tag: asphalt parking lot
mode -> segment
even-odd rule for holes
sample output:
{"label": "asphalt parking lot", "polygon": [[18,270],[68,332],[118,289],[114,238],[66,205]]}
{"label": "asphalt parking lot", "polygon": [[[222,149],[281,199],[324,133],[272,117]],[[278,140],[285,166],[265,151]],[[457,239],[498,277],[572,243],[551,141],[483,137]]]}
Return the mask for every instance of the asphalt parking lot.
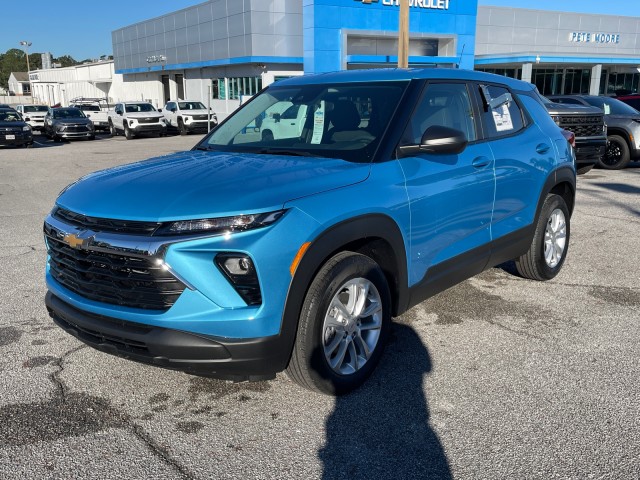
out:
{"label": "asphalt parking lot", "polygon": [[379,369],[362,389],[338,400],[304,391],[282,375],[270,382],[233,384],[140,365],[92,350],[54,326],[43,305],[45,253],[41,226],[59,191],[74,179],[94,170],[190,148],[200,136],[140,139],[104,138],[59,144],[46,141],[32,149],[0,149],[0,479],[112,478],[275,479],[301,478],[348,479],[372,478],[545,479],[555,478],[640,479],[640,215],[640,163],[622,171],[595,170],[579,178],[577,205],[572,221],[572,236],[567,261],[559,277],[548,283],[536,283],[516,277],[509,265],[489,270],[417,306],[395,322],[393,333]]}

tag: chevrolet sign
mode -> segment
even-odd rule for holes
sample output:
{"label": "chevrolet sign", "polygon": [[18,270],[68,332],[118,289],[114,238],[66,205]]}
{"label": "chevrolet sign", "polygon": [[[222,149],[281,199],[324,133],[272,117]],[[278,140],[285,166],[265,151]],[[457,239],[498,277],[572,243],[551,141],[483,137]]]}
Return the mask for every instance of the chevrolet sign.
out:
{"label": "chevrolet sign", "polygon": [[[410,0],[409,3],[410,7],[420,8],[427,9],[431,9],[448,10],[450,5],[450,0]],[[368,4],[381,2],[385,6],[399,6],[401,0],[356,0],[364,4]]]}

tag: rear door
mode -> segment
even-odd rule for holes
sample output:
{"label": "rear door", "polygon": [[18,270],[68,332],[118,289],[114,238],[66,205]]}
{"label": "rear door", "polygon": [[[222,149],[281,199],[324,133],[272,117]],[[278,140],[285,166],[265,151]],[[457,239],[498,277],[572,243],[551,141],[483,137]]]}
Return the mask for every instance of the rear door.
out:
{"label": "rear door", "polygon": [[[515,238],[527,234],[522,230],[533,223],[540,194],[548,174],[556,163],[555,150],[551,141],[530,118],[526,113],[516,94],[512,93],[504,85],[478,84],[474,89],[481,113],[483,135],[492,152],[495,162],[496,184],[495,202],[491,230],[492,240]],[[492,100],[503,99],[509,93],[511,100],[505,103],[490,105]]]}

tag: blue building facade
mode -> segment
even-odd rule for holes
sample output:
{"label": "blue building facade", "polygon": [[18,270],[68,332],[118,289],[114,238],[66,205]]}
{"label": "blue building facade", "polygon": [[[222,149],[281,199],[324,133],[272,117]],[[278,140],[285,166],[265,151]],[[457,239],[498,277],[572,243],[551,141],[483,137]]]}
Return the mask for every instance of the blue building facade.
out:
{"label": "blue building facade", "polygon": [[[303,53],[305,73],[315,73],[348,69],[397,65],[397,43],[399,20],[399,0],[303,0]],[[411,66],[457,66],[473,70],[474,60],[476,21],[478,8],[477,0],[411,0],[409,26],[410,34],[409,61]]]}

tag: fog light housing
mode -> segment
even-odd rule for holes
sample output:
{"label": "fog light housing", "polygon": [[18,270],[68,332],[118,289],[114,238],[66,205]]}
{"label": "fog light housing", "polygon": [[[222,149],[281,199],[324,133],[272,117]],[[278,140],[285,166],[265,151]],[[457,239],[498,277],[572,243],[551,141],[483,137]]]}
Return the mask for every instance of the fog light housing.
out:
{"label": "fog light housing", "polygon": [[228,252],[230,253],[220,253],[215,258],[215,263],[244,301],[250,306],[254,306],[261,305],[262,301],[260,287],[255,266],[251,258],[245,254]]}

